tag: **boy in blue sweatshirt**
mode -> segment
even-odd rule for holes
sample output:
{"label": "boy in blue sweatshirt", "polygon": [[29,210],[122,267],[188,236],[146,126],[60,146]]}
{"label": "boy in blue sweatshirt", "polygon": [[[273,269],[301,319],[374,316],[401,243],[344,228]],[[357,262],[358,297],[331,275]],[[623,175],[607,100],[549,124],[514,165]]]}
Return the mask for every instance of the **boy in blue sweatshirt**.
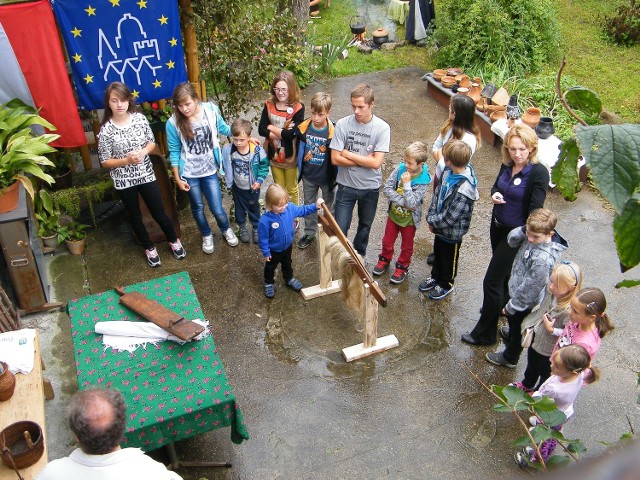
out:
{"label": "boy in blue sweatshirt", "polygon": [[324,200],[319,197],[315,204],[299,206],[289,202],[289,193],[281,186],[274,183],[267,190],[265,197],[265,212],[259,220],[258,228],[259,246],[262,252],[265,263],[264,272],[264,290],[266,298],[273,298],[275,294],[275,271],[278,265],[282,263],[282,272],[286,286],[296,291],[302,290],[302,284],[293,276],[292,261],[292,244],[295,233],[294,222],[297,217],[303,217],[317,212]]}

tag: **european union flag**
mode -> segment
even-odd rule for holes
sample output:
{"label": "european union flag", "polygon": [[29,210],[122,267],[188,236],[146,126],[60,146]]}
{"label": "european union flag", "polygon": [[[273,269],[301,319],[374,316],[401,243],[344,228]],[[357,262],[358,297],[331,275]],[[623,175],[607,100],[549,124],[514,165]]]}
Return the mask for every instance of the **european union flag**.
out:
{"label": "european union flag", "polygon": [[153,101],[171,96],[176,85],[187,80],[185,68],[177,0],[52,0],[53,9],[64,39],[71,65],[80,105],[86,109],[104,108],[104,90],[113,81],[123,82],[131,89],[138,102]]}

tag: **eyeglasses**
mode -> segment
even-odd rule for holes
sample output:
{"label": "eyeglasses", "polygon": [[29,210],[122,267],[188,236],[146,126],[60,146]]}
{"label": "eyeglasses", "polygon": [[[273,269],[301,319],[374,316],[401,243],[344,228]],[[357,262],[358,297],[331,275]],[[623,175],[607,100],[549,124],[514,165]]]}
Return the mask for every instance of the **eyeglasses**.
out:
{"label": "eyeglasses", "polygon": [[286,93],[288,90],[288,88],[275,88],[273,89],[275,93]]}

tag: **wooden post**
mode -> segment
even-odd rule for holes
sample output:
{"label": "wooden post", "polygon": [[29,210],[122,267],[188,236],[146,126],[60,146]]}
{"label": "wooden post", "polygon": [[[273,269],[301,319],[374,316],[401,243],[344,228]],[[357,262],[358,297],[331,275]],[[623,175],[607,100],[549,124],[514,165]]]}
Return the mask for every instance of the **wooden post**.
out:
{"label": "wooden post", "polygon": [[179,4],[181,11],[181,22],[184,45],[185,56],[187,73],[189,82],[194,83],[199,82],[199,70],[197,44],[195,32],[195,28],[192,21],[193,11],[191,4],[191,0],[179,0]]}
{"label": "wooden post", "polygon": [[307,300],[334,293],[340,291],[340,280],[332,280],[331,263],[331,258],[327,251],[327,245],[329,237],[320,224],[318,226],[318,234],[320,277],[319,285],[305,288],[301,291],[303,298]]}
{"label": "wooden post", "polygon": [[364,318],[365,329],[364,338],[364,342],[350,347],[344,348],[342,351],[343,356],[347,362],[349,362],[383,351],[399,346],[399,341],[393,334],[377,338],[378,305],[378,300],[372,295],[370,286],[363,283],[364,292],[363,297],[363,306],[361,314]]}

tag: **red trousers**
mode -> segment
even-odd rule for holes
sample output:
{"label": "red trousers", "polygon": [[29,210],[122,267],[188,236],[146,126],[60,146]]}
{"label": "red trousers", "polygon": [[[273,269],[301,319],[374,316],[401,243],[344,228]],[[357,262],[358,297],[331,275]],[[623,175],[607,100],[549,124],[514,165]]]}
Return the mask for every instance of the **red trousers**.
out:
{"label": "red trousers", "polygon": [[382,249],[381,256],[390,260],[393,260],[395,241],[400,233],[401,239],[400,254],[397,260],[397,263],[408,267],[410,263],[414,248],[414,238],[416,233],[416,229],[415,225],[411,225],[402,227],[393,222],[389,217],[387,221],[384,234],[382,241]]}

